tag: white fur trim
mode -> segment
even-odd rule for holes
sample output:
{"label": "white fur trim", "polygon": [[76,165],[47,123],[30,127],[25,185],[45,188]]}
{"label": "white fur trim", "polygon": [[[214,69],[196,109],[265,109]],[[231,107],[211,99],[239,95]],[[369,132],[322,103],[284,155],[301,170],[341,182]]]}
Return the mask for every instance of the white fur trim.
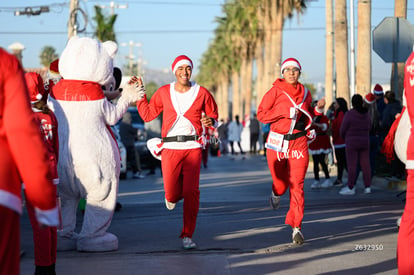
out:
{"label": "white fur trim", "polygon": [[290,67],[291,66],[299,69],[300,71],[301,69],[298,63],[292,60],[286,62],[282,65],[281,69],[281,73],[283,74],[283,70],[287,67]]}
{"label": "white fur trim", "polygon": [[173,69],[173,73],[175,73],[179,66],[185,65],[189,65],[192,69],[192,65],[190,61],[186,59],[184,59],[179,61],[175,64],[175,65]]}
{"label": "white fur trim", "polygon": [[152,138],[147,141],[147,147],[154,158],[161,160],[161,152],[163,148],[162,145],[162,140],[159,138]]}
{"label": "white fur trim", "polygon": [[56,207],[50,210],[41,210],[37,208],[35,208],[35,211],[38,222],[44,225],[51,226],[58,226],[59,224],[59,211],[58,207]]}
{"label": "white fur trim", "polygon": [[407,160],[406,165],[406,169],[410,170],[414,170],[414,160]]}
{"label": "white fur trim", "polygon": [[19,213],[20,214],[22,214],[22,203],[21,198],[11,193],[4,190],[0,190],[0,205],[2,205],[10,209]]}

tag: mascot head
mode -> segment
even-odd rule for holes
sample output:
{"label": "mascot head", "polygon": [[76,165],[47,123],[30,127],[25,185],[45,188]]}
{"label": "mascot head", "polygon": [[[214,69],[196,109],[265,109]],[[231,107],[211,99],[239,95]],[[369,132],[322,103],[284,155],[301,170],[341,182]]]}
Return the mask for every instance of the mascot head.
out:
{"label": "mascot head", "polygon": [[59,59],[59,72],[63,79],[70,80],[79,80],[96,82],[103,86],[115,86],[115,83],[113,75],[113,61],[118,49],[116,42],[108,41],[102,43],[95,39],[84,37],[72,37],[68,42]]}

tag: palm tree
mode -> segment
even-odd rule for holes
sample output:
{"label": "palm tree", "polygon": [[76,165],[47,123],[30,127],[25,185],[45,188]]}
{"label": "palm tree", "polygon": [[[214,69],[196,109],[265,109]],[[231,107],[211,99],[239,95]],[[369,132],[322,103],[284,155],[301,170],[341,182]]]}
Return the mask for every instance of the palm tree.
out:
{"label": "palm tree", "polygon": [[362,95],[371,92],[371,1],[358,1],[358,7],[357,5],[358,12],[357,51],[356,76],[356,92]]}
{"label": "palm tree", "polygon": [[39,56],[40,60],[40,63],[45,67],[49,67],[50,63],[57,59],[58,58],[58,54],[56,54],[56,49],[51,46],[46,46],[44,47],[43,47],[41,52]]}
{"label": "palm tree", "polygon": [[114,30],[114,26],[117,16],[116,14],[110,15],[111,16],[106,16],[102,13],[102,9],[98,6],[94,6],[96,15],[92,18],[96,21],[97,24],[96,29],[94,33],[94,36],[98,39],[103,42],[108,41],[108,40],[116,42],[116,36]]}
{"label": "palm tree", "polygon": [[326,106],[330,106],[333,101],[333,87],[334,65],[334,47],[333,30],[333,0],[326,0],[326,52],[325,75],[325,94]]}
{"label": "palm tree", "polygon": [[335,31],[335,50],[336,72],[336,97],[340,97],[344,98],[348,102],[350,102],[349,72],[348,55],[348,36],[347,11],[346,0],[335,0],[335,21],[334,25]]}
{"label": "palm tree", "polygon": [[[399,90],[395,91],[395,87],[394,72],[395,68],[394,63],[392,64],[391,85],[391,90],[394,91],[397,97],[402,103],[402,98],[404,87],[404,71],[405,63],[403,62],[399,62],[401,63],[397,63],[398,85],[398,89]],[[397,17],[403,18],[407,18],[407,0],[395,0],[395,7],[394,16]]]}

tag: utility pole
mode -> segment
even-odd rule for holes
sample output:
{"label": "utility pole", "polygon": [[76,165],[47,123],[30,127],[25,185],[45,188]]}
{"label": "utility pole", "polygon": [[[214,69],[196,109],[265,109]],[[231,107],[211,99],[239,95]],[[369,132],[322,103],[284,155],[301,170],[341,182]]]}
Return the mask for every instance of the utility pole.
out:
{"label": "utility pole", "polygon": [[76,23],[75,16],[73,16],[75,11],[78,9],[79,1],[77,0],[70,0],[69,18],[68,23],[68,38],[69,40],[72,36],[76,36],[77,34],[77,28]]}
{"label": "utility pole", "polygon": [[114,15],[115,11],[115,8],[121,9],[125,9],[129,7],[128,6],[127,4],[123,5],[116,4],[115,2],[111,1],[109,6],[105,5],[98,5],[99,7],[103,9],[106,8],[110,8],[111,10],[111,15]]}
{"label": "utility pole", "polygon": [[134,47],[138,47],[139,49],[139,55],[137,64],[138,76],[140,72],[141,63],[140,58],[141,53],[140,48],[142,45],[142,43],[133,43],[135,42],[131,40],[127,43],[121,43],[121,46],[129,46],[129,55],[125,57],[128,59],[129,63],[129,74],[133,75],[133,61],[135,57],[133,53],[133,49]]}

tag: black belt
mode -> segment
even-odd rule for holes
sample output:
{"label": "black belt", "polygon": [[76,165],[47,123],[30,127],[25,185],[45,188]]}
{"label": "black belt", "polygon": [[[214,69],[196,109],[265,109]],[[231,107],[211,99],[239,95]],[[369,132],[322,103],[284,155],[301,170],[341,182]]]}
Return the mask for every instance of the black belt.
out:
{"label": "black belt", "polygon": [[288,134],[284,135],[284,140],[293,140],[306,135],[306,131],[302,131],[294,134]]}
{"label": "black belt", "polygon": [[177,135],[179,136],[163,137],[162,140],[164,142],[181,142],[192,141],[196,141],[200,138],[199,137],[198,135]]}

